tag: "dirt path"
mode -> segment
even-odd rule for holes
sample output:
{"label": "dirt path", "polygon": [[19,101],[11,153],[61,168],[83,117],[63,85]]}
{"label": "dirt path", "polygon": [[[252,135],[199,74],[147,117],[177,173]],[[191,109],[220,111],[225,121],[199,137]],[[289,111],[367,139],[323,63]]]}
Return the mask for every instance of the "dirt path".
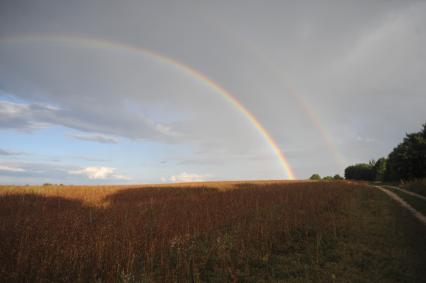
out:
{"label": "dirt path", "polygon": [[378,186],[373,186],[375,187],[387,194],[388,196],[396,201],[403,207],[410,211],[422,224],[426,225],[426,217],[418,211],[415,209],[405,201],[399,197],[399,196],[392,192],[382,187]]}

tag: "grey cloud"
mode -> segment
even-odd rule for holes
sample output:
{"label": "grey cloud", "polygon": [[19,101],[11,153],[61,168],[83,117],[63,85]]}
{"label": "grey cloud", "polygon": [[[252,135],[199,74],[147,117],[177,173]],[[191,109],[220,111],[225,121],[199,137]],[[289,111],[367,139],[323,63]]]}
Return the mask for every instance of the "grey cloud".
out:
{"label": "grey cloud", "polygon": [[97,142],[101,143],[110,144],[117,144],[118,142],[118,140],[116,138],[103,135],[95,134],[87,135],[89,134],[70,134],[69,136],[76,139],[87,141]]}
{"label": "grey cloud", "polygon": [[21,152],[12,151],[0,148],[0,156],[13,156],[22,155],[25,153]]}
{"label": "grey cloud", "polygon": [[31,105],[12,103],[4,101],[0,101],[0,128],[7,129],[17,129],[23,131],[30,132],[46,127],[47,123],[43,123],[32,117],[41,111],[42,112],[49,111],[48,108],[43,109],[43,107],[36,105]]}
{"label": "grey cloud", "polygon": [[[74,111],[49,105],[34,103],[16,103],[0,100],[0,128],[7,129],[13,129],[27,132],[31,132],[54,125],[58,125],[78,130],[89,132],[101,132],[107,134],[117,135],[132,138],[162,138],[167,141],[167,137],[171,135],[166,131],[167,127],[144,118],[128,116],[115,119],[109,115],[80,110]],[[98,135],[76,135],[75,138],[104,142],[114,143],[117,142],[113,139]]]}
{"label": "grey cloud", "polygon": [[[216,89],[178,67],[160,63],[145,54],[134,54],[130,58],[126,52],[90,48],[78,46],[62,46],[59,42],[60,50],[53,43],[46,42],[33,49],[24,48],[25,52],[3,46],[3,52],[8,55],[4,65],[20,69],[20,75],[9,80],[10,75],[9,68],[0,69],[0,77],[7,92],[27,101],[37,101],[43,98],[52,107],[38,113],[29,114],[25,126],[37,123],[45,123],[64,126],[86,132],[138,139],[149,139],[162,142],[184,142],[211,149],[217,147],[228,148],[229,152],[259,147],[263,138],[252,138],[259,133],[251,131],[248,121],[230,105]],[[45,91],[35,92],[31,91],[35,84]],[[34,102],[26,110],[33,111]],[[238,140],[246,140],[244,144],[238,144]]]}

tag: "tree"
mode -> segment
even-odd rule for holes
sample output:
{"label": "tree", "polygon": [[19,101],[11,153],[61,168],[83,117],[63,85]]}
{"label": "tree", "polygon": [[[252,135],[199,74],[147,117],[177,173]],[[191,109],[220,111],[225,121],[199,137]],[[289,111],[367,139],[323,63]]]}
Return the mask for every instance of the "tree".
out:
{"label": "tree", "polygon": [[363,163],[350,166],[345,169],[345,179],[363,180],[390,181],[410,180],[426,178],[426,122],[423,126],[422,130],[416,133],[408,134],[398,146],[394,148],[387,158],[381,158],[376,161],[372,160],[367,164]]}
{"label": "tree", "polygon": [[350,166],[345,169],[345,177],[346,179],[355,180],[363,180],[370,181],[374,179],[373,161],[369,163],[371,164],[362,163]]}
{"label": "tree", "polygon": [[379,181],[383,181],[385,177],[387,163],[387,159],[385,158],[379,158],[375,163],[373,168],[374,174],[374,180]]}
{"label": "tree", "polygon": [[395,147],[389,155],[386,167],[385,179],[389,181],[408,180],[426,178],[426,124],[424,124],[423,128],[420,132],[409,134],[407,134],[402,143]]}
{"label": "tree", "polygon": [[333,179],[336,180],[343,180],[343,176],[342,178],[339,174],[335,174],[337,175],[334,175]]}
{"label": "tree", "polygon": [[325,176],[324,178],[323,176],[323,180],[333,180],[333,177],[329,176]]}
{"label": "tree", "polygon": [[310,180],[320,180],[321,178],[319,174],[313,174],[310,178]]}

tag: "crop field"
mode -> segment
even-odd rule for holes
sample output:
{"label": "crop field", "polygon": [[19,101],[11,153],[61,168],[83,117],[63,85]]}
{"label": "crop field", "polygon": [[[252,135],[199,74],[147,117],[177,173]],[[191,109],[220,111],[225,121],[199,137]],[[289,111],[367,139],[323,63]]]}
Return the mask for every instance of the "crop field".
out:
{"label": "crop field", "polygon": [[90,186],[0,187],[0,281],[5,282],[425,282],[426,270],[426,229],[380,191],[362,184],[341,181],[325,182],[255,182],[205,183],[153,186]]}

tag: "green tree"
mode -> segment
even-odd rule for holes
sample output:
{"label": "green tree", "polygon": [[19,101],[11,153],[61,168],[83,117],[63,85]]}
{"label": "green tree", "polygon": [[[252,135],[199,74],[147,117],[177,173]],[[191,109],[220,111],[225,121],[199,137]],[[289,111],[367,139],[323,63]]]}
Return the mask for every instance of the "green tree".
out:
{"label": "green tree", "polygon": [[374,174],[374,180],[379,181],[383,181],[385,177],[387,163],[387,159],[385,158],[379,158],[375,163],[373,168]]}
{"label": "green tree", "polygon": [[310,178],[310,180],[321,180],[321,178],[319,174],[313,174]]}
{"label": "green tree", "polygon": [[389,155],[386,167],[385,180],[391,181],[421,179],[426,177],[426,124],[424,124],[423,128],[420,132],[409,134],[407,134],[402,143],[395,147]]}
{"label": "green tree", "polygon": [[343,176],[342,178],[339,174],[335,174],[337,175],[334,175],[333,179],[336,180],[343,180]]}
{"label": "green tree", "polygon": [[374,179],[374,172],[373,168],[374,168],[372,164],[376,164],[375,163],[370,161],[370,164],[362,163],[350,166],[345,169],[345,177],[346,179],[355,180],[363,180],[370,181]]}

